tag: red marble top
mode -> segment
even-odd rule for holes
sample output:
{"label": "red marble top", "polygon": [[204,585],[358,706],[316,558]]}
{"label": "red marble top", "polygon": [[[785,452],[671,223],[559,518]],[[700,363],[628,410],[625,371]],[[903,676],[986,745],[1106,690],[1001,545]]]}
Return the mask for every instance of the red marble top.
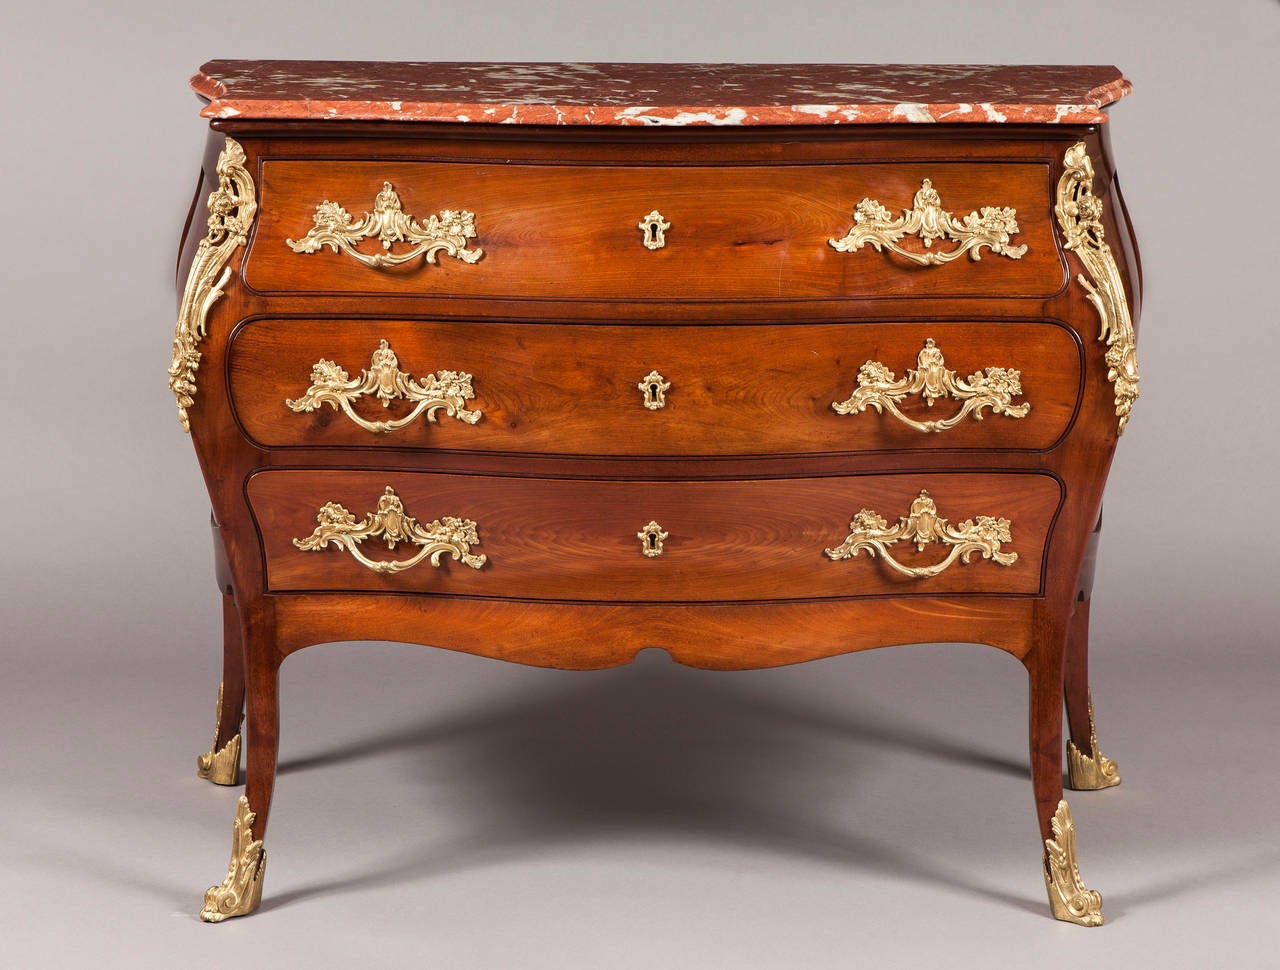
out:
{"label": "red marble top", "polygon": [[981,123],[1099,123],[1106,120],[1102,108],[1129,93],[1132,86],[1114,66],[1072,66],[744,64],[617,64],[283,61],[219,60],[207,63],[190,79],[192,88],[209,102],[201,113],[209,118],[374,120],[577,125],[788,125],[944,122]]}

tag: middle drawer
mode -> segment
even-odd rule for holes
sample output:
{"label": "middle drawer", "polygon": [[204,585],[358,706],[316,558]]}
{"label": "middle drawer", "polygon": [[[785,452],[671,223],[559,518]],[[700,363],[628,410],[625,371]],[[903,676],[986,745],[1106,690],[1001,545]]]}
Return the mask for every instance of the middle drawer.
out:
{"label": "middle drawer", "polygon": [[478,452],[601,456],[746,456],[862,452],[928,448],[1049,450],[1068,432],[1078,406],[1082,368],[1081,346],[1072,331],[1054,322],[674,326],[513,324],[359,319],[257,319],[239,328],[229,348],[229,386],[234,413],[246,435],[260,447],[382,447]]}

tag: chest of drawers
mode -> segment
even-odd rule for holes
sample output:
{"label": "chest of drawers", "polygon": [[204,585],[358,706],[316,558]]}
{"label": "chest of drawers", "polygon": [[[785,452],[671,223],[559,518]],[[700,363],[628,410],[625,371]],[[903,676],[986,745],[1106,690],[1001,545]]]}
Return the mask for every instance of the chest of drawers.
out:
{"label": "chest of drawers", "polygon": [[208,484],[225,618],[224,667],[215,740],[198,771],[220,785],[238,782],[243,716],[248,758],[228,877],[208,892],[201,917],[212,922],[254,911],[263,888],[265,830],[277,763],[279,665],[291,652],[325,641],[402,640],[541,666],[588,669],[627,663],[642,647],[662,647],[678,662],[717,670],[768,667],[900,643],[965,641],[989,644],[1022,660],[1030,677],[1030,764],[1052,914],[1087,926],[1101,923],[1100,897],[1080,881],[1072,816],[1062,796],[1062,704],[1066,697],[1070,786],[1095,790],[1119,783],[1117,767],[1098,750],[1087,686],[1088,610],[1103,483],[1136,395],[1137,258],[1108,153],[1103,106],[1129,90],[1114,68],[1005,68],[754,65],[506,65],[211,62],[193,80],[213,129],[179,257],[180,304],[169,380]]}

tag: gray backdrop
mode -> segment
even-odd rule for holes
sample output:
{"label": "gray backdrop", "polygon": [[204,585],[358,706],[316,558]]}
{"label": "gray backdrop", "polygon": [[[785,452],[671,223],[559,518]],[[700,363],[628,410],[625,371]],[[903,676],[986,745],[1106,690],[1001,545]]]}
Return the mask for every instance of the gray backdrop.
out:
{"label": "gray backdrop", "polygon": [[[1277,570],[1276,459],[1277,96],[1280,7],[1273,0],[1009,2],[626,2],[150,3],[6,3],[0,28],[3,114],[3,532],[0,675],[5,821],[0,827],[0,964],[17,967],[151,967],[296,966],[876,968],[938,966],[1275,966],[1260,925],[1276,895]],[[209,744],[221,637],[203,484],[165,382],[174,315],[173,257],[205,138],[186,76],[214,56],[409,59],[1022,62],[1117,63],[1137,89],[1112,110],[1114,153],[1144,256],[1146,295],[1139,345],[1143,390],[1111,475],[1093,613],[1095,694],[1103,749],[1121,764],[1121,788],[1072,796],[1086,881],[1105,894],[1109,926],[1090,932],[1048,919],[1025,753],[1024,672],[999,652],[965,645],[909,646],[764,673],[710,674],[677,667],[655,652],[622,669],[589,675],[533,670],[426,649],[379,644],[317,647],[284,666],[282,752],[263,909],[252,918],[209,928],[195,919],[203,888],[223,876],[236,791],[196,781],[192,759]]]}

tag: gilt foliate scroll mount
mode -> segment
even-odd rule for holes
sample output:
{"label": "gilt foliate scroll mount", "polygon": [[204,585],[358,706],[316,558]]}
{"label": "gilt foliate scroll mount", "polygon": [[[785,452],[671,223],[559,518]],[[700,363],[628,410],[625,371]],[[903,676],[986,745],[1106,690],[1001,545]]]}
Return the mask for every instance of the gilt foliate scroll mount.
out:
{"label": "gilt foliate scroll mount", "polygon": [[[1010,259],[1020,259],[1027,250],[1027,245],[1012,245],[1012,237],[1020,232],[1016,217],[1016,209],[1002,206],[986,206],[959,219],[942,207],[940,197],[929,178],[925,178],[914,196],[912,208],[902,210],[902,215],[895,219],[890,210],[876,199],[864,198],[858,203],[853,215],[854,223],[844,237],[828,239],[828,243],[838,252],[855,252],[868,244],[879,252],[888,250],[920,266],[935,266],[950,262],[967,253],[973,261],[980,261],[983,248]],[[909,236],[918,238],[925,251],[917,252],[899,246],[898,241]],[[956,246],[948,250],[934,250],[933,243],[940,240],[952,241]]]}
{"label": "gilt foliate scroll mount", "polygon": [[[477,235],[474,213],[464,210],[445,209],[428,217],[424,225],[403,211],[402,203],[391,182],[384,181],[382,190],[376,196],[373,209],[357,221],[338,203],[326,200],[317,205],[313,218],[314,225],[301,240],[286,239],[286,243],[295,253],[312,254],[327,246],[335,253],[343,253],[372,268],[396,266],[421,257],[428,263],[436,264],[439,252],[469,264],[477,262],[485,253],[479,248],[468,248],[468,242]],[[356,248],[360,241],[377,238],[383,247],[381,252],[365,253]],[[391,250],[395,243],[408,243],[410,248],[397,252]]]}
{"label": "gilt foliate scroll mount", "polygon": [[220,748],[217,743],[221,732],[221,718],[224,693],[224,684],[220,682],[218,692],[214,741],[208,753],[197,756],[197,776],[219,785],[230,786],[235,784],[238,778],[241,748],[241,735],[238,731],[227,743]]}
{"label": "gilt foliate scroll mount", "polygon": [[[853,558],[863,551],[873,558],[878,555],[896,571],[909,578],[922,579],[937,576],[958,561],[968,564],[974,552],[1002,566],[1011,566],[1018,558],[1018,553],[1002,551],[1002,544],[1012,541],[1010,520],[981,515],[954,526],[939,516],[937,507],[928,491],[922,490],[910,506],[909,513],[892,526],[877,512],[863,507],[850,522],[850,534],[839,546],[823,550],[829,558],[836,561]],[[914,542],[918,552],[936,541],[952,548],[944,561],[929,566],[911,567],[898,562],[890,552],[890,547],[903,540]]]}
{"label": "gilt foliate scroll mount", "polygon": [[1075,837],[1075,826],[1067,801],[1060,800],[1050,824],[1053,837],[1045,841],[1044,876],[1052,913],[1056,919],[1085,926],[1103,925],[1102,898],[1098,892],[1088,889],[1083,883],[1078,865]]}
{"label": "gilt foliate scroll mount", "polygon": [[1136,353],[1136,336],[1120,270],[1104,237],[1103,224],[1104,204],[1092,191],[1094,170],[1084,142],[1078,142],[1065,152],[1064,170],[1058,184],[1054,211],[1064,238],[1064,249],[1076,253],[1088,271],[1075,277],[1100,317],[1099,339],[1106,342],[1105,361],[1108,367],[1108,378],[1114,386],[1115,413],[1118,419],[1118,434],[1123,434],[1132,407],[1139,395],[1139,377]]}
{"label": "gilt foliate scroll mount", "polygon": [[[403,502],[389,484],[378,501],[377,509],[360,522],[343,506],[335,502],[326,503],[316,515],[317,527],[310,536],[294,539],[293,544],[302,551],[320,551],[331,545],[344,549],[365,567],[380,575],[395,574],[409,569],[428,558],[432,566],[439,567],[441,556],[447,553],[451,558],[479,570],[487,560],[485,554],[471,554],[471,546],[479,544],[477,524],[472,520],[446,516],[424,525],[405,512]],[[359,546],[367,539],[382,539],[390,551],[402,542],[419,547],[418,552],[407,560],[375,560],[366,556]]]}
{"label": "gilt foliate scroll mount", "polygon": [[204,922],[219,922],[232,917],[248,915],[255,911],[260,904],[266,856],[262,840],[253,839],[252,828],[257,814],[251,810],[246,796],[242,795],[238,799],[236,816],[233,823],[233,844],[228,872],[222,884],[207,889],[200,917]]}
{"label": "gilt foliate scroll mount", "polygon": [[[1020,370],[1000,367],[988,367],[962,379],[945,366],[945,359],[932,338],[928,338],[917,359],[917,369],[908,369],[900,380],[883,362],[867,360],[859,369],[856,388],[848,400],[830,405],[841,415],[860,413],[870,407],[881,413],[887,412],[906,425],[920,432],[940,432],[956,426],[971,414],[975,420],[983,420],[983,409],[990,409],[994,414],[1017,418],[1025,417],[1031,406],[1025,402],[1014,405],[1012,398],[1022,394]],[[906,397],[920,394],[930,408],[939,399],[952,398],[963,402],[961,409],[949,418],[921,421],[909,417],[897,407]]]}
{"label": "gilt foliate scroll mount", "polygon": [[[474,425],[482,418],[482,411],[466,409],[465,403],[475,398],[471,373],[443,370],[417,380],[399,369],[399,360],[386,339],[382,339],[378,349],[373,352],[369,368],[353,379],[334,361],[322,358],[312,368],[310,385],[301,397],[284,401],[296,413],[313,412],[326,404],[344,413],[353,423],[372,433],[386,434],[408,426],[424,414],[429,422],[436,423],[436,412],[440,410],[462,422]],[[356,412],[352,403],[368,395],[375,395],[385,409],[395,400],[405,399],[416,404],[410,413],[398,419],[372,422]]]}
{"label": "gilt foliate scroll mount", "polygon": [[206,335],[209,310],[223,295],[231,274],[228,263],[235,251],[245,243],[257,209],[254,182],[246,167],[246,157],[242,146],[228,136],[215,164],[218,185],[206,200],[209,213],[206,238],[199,243],[186,280],[175,328],[172,360],[168,371],[169,385],[176,398],[182,430],[190,432],[188,409],[193,405],[197,387],[197,373],[202,355],[197,347]]}
{"label": "gilt foliate scroll mount", "polygon": [[1121,778],[1118,767],[1115,761],[1105,756],[1099,751],[1093,705],[1090,694],[1088,705],[1089,731],[1089,754],[1084,754],[1071,738],[1067,742],[1067,760],[1069,787],[1075,790],[1100,790],[1121,784]]}

